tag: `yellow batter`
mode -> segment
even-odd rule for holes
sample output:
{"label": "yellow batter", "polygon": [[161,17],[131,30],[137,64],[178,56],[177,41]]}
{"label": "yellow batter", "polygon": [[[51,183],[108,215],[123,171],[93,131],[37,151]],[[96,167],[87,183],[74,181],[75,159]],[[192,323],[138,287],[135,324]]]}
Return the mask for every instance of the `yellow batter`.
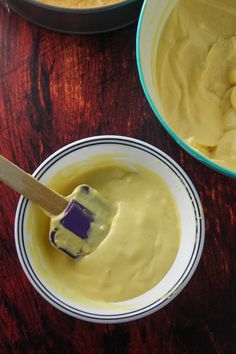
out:
{"label": "yellow batter", "polygon": [[39,2],[55,6],[59,7],[70,8],[90,8],[106,6],[110,5],[124,1],[125,0],[40,0]]}
{"label": "yellow batter", "polygon": [[59,173],[52,179],[50,186],[62,194],[67,195],[71,193],[77,185],[86,183],[100,192],[105,198],[118,205],[118,209],[107,237],[92,253],[76,261],[54,248],[49,241],[49,219],[38,206],[31,205],[27,226],[33,238],[28,240],[27,245],[37,272],[51,288],[55,289],[58,293],[75,302],[82,301],[86,299],[102,302],[116,302],[126,300],[144,293],[158,283],[169,270],[176,257],[180,240],[180,227],[179,216],[176,204],[166,184],[158,175],[138,165],[132,166],[120,162],[114,157],[107,157],[95,160],[88,160],[85,164],[74,165]]}
{"label": "yellow batter", "polygon": [[236,0],[180,0],[169,17],[162,33],[157,53],[156,76],[159,96],[168,122],[173,129],[189,144],[202,153],[219,164],[236,172]]}

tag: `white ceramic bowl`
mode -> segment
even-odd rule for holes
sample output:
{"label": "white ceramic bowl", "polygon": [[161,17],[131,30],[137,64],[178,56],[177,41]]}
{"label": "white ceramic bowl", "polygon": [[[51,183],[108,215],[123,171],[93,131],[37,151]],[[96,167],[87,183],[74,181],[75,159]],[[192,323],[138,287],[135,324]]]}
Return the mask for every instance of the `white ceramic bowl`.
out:
{"label": "white ceramic bowl", "polygon": [[156,84],[156,65],[156,55],[162,31],[167,20],[178,0],[145,0],[141,12],[139,19],[136,41],[136,55],[139,74],[142,86],[143,86],[144,92],[151,107],[156,116],[167,131],[178,144],[194,157],[196,158],[209,167],[228,176],[236,178],[236,172],[225,168],[212,161],[198,152],[189,145],[179,136],[175,133],[167,122],[165,114],[163,110],[160,98],[158,96],[158,90]]}
{"label": "white ceramic bowl", "polygon": [[204,216],[198,195],[192,183],[180,166],[167,155],[149,144],[131,138],[119,136],[98,136],[77,141],[62,148],[49,157],[37,169],[33,175],[42,182],[46,184],[58,171],[73,163],[83,161],[90,157],[106,153],[113,154],[120,154],[118,159],[140,164],[154,171],[164,179],[176,201],[180,213],[181,225],[181,234],[180,247],[173,265],[165,276],[154,288],[142,295],[124,302],[116,303],[116,305],[102,308],[95,305],[83,305],[79,303],[73,303],[57,294],[45,280],[40,277],[36,270],[28,245],[32,235],[26,230],[26,226],[30,203],[27,199],[21,196],[17,209],[15,221],[15,237],[17,252],[22,266],[28,278],[37,291],[50,303],[60,310],[70,315],[87,321],[105,323],[124,322],[140,318],[159,310],[173,299],[185,286],[193,274],[200,259],[204,242]]}

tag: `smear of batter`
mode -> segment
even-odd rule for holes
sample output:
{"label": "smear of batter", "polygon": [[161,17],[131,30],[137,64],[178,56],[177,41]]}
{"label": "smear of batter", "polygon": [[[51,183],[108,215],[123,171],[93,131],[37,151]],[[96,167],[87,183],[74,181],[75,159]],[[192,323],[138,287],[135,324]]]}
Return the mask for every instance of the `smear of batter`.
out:
{"label": "smear of batter", "polygon": [[39,2],[55,6],[59,7],[70,8],[89,8],[100,7],[110,5],[117,3],[123,2],[125,0],[39,0]]}
{"label": "smear of batter", "polygon": [[109,233],[102,243],[89,255],[75,261],[53,247],[48,240],[49,224],[49,219],[37,206],[31,205],[28,220],[29,234],[32,234],[32,240],[28,239],[28,246],[34,267],[41,278],[61,295],[76,302],[88,299],[103,302],[116,302],[126,300],[144,293],[158,283],[167,273],[174,261],[178,251],[180,239],[180,228],[179,213],[174,199],[169,189],[161,177],[149,170],[139,165],[130,166],[113,158],[108,158],[96,161],[91,161],[83,164],[71,166],[57,174],[49,185],[64,195],[69,195],[77,185],[86,183],[101,193],[105,198],[118,206],[118,211],[112,223]]}
{"label": "smear of batter", "polygon": [[91,253],[103,242],[109,231],[116,212],[116,206],[111,203],[107,200],[97,191],[87,185],[84,184],[79,186],[68,196],[66,198],[69,202],[67,207],[60,215],[48,215],[51,219],[49,237],[51,244],[59,250],[64,252],[73,259],[77,259]]}
{"label": "smear of batter", "polygon": [[236,171],[236,0],[180,0],[169,17],[162,33],[157,53],[157,82],[158,92],[167,121],[177,134],[183,138],[186,142],[206,156],[226,168]]}

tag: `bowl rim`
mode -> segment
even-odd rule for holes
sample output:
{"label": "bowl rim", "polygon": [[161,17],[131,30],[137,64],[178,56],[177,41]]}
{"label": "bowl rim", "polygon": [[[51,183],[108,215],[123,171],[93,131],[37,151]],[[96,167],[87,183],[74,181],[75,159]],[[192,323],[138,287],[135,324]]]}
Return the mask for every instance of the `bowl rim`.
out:
{"label": "bowl rim", "polygon": [[198,209],[195,211],[196,231],[196,240],[189,263],[176,281],[174,286],[170,289],[166,295],[143,307],[123,313],[113,314],[95,314],[90,311],[85,312],[72,306],[65,299],[61,300],[58,294],[50,289],[42,283],[35,272],[27,255],[27,252],[24,246],[24,235],[23,228],[25,212],[29,201],[21,195],[17,208],[15,219],[15,241],[18,257],[22,267],[29,281],[38,292],[45,299],[52,305],[63,312],[80,319],[97,323],[117,323],[126,322],[141,318],[153,313],[165,306],[179,294],[189,281],[193,275],[201,258],[205,237],[205,221],[200,199],[196,190],[190,179],[180,166],[170,157],[165,153],[153,146],[140,140],[117,135],[103,135],[81,139],[64,146],[48,157],[34,172],[33,176],[40,179],[51,166],[63,157],[66,152],[69,154],[82,148],[92,146],[99,144],[114,144],[127,145],[131,147],[137,148],[152,154],[158,159],[164,162],[166,166],[170,168],[172,173],[175,173],[187,190],[192,201],[193,208]]}
{"label": "bowl rim", "polygon": [[40,0],[23,0],[27,3],[43,9],[60,12],[75,13],[94,13],[106,11],[121,7],[122,5],[124,6],[132,3],[137,1],[139,0],[120,0],[120,2],[108,5],[96,7],[86,8],[80,8],[76,7],[74,8],[70,8],[59,6],[49,4],[41,3]]}
{"label": "bowl rim", "polygon": [[144,2],[140,14],[137,27],[136,38],[136,59],[138,70],[139,76],[144,93],[151,108],[155,115],[158,119],[162,125],[169,134],[183,149],[195,158],[207,166],[218,172],[219,172],[230,177],[236,178],[236,172],[233,171],[227,168],[225,168],[209,159],[194,149],[178,136],[167,123],[159,112],[154,103],[150,95],[146,84],[142,67],[141,54],[141,36],[143,25],[143,21],[145,14],[146,7],[148,6],[149,0],[144,0]]}

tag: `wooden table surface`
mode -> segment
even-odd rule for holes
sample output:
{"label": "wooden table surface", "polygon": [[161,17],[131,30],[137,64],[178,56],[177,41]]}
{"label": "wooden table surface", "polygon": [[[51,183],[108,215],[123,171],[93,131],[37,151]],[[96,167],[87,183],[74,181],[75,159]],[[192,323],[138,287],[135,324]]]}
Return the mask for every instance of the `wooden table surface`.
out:
{"label": "wooden table surface", "polygon": [[14,241],[13,224],[18,195],[5,186],[0,184],[0,353],[41,353],[123,354],[130,353],[187,354],[236,353],[236,304],[235,300],[236,268],[236,181],[217,173],[202,165],[181,149],[162,128],[149,107],[140,84],[136,66],[135,51],[136,25],[107,34],[88,36],[72,36],[53,33],[30,24],[13,14],[9,15],[0,6],[0,153],[31,173],[42,161],[63,145],[84,137],[105,134],[118,134],[139,138],[160,148],[171,156],[183,167],[194,183],[200,195],[206,218],[206,239],[202,258],[195,274],[188,285],[174,301],[162,310],[141,320],[119,325],[100,325],[88,323],[69,317],[48,304],[32,287],[24,274],[17,257]]}

